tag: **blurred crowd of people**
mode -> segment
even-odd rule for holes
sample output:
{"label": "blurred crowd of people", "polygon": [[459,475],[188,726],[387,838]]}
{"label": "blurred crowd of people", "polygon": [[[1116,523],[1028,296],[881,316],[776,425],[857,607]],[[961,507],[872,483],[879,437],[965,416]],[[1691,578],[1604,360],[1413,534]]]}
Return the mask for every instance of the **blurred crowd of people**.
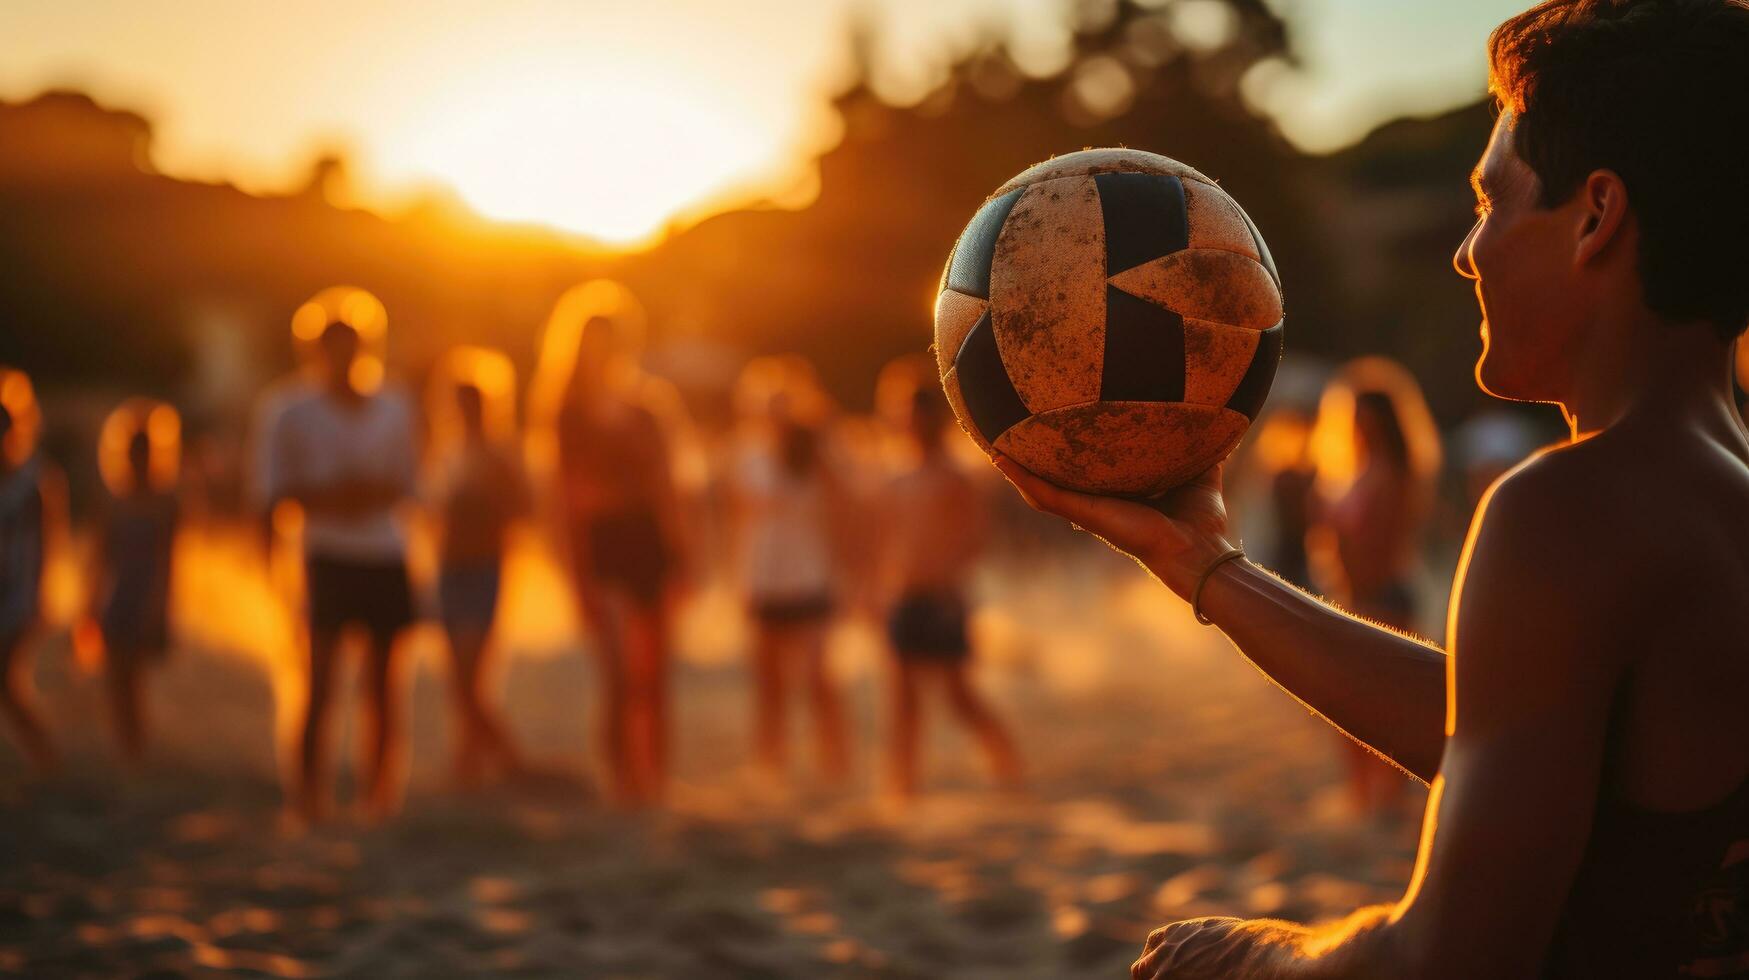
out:
{"label": "blurred crowd of people", "polygon": [[[675,613],[708,574],[728,570],[746,606],[753,762],[777,783],[789,778],[791,701],[807,706],[821,781],[846,785],[853,755],[845,692],[828,664],[828,633],[841,616],[867,615],[884,625],[891,655],[885,754],[887,784],[902,798],[919,791],[923,704],[938,697],[975,738],[999,786],[1019,787],[1023,772],[1014,734],[973,682],[970,583],[989,534],[988,503],[926,356],[902,357],[880,373],[872,417],[840,412],[806,359],[792,355],[753,358],[734,385],[734,427],[701,457],[704,480],[682,478],[692,427],[675,389],[642,368],[643,308],[621,284],[595,280],[564,293],[550,316],[526,402],[506,354],[476,345],[453,349],[432,368],[422,403],[384,369],[387,312],[371,293],[345,286],[321,291],[291,318],[301,368],[258,397],[246,474],[272,577],[300,616],[307,684],[288,796],[304,819],[321,820],[331,809],[328,728],[345,639],[359,640],[365,734],[359,807],[380,817],[395,809],[407,722],[399,668],[407,629],[427,610],[447,639],[456,782],[466,788],[528,775],[531,767],[491,693],[505,559],[522,529],[552,554],[589,634],[600,695],[594,744],[606,793],[629,806],[659,804],[670,778]],[[1259,558],[1284,578],[1393,629],[1438,633],[1423,557],[1442,472],[1441,437],[1411,375],[1395,362],[1371,356],[1345,364],[1304,395],[1289,380],[1250,440],[1249,465],[1264,487]],[[172,405],[135,397],[114,410],[99,433],[98,466],[108,498],[95,527],[89,607],[74,634],[83,647],[100,649],[122,757],[138,762],[147,742],[142,681],[171,645],[168,616],[179,507],[180,418]],[[4,657],[3,711],[21,748],[40,771],[55,767],[55,741],[33,702],[29,641],[38,631],[46,537],[55,533],[53,469],[37,449],[41,414],[25,373],[0,372],[0,656]],[[1535,434],[1516,416],[1487,415],[1457,432],[1467,495],[1458,527],[1488,482],[1532,451]],[[1354,807],[1371,813],[1391,808],[1402,787],[1401,775],[1342,739]],[[434,544],[434,574],[410,576],[409,547],[415,527]]]}
{"label": "blurred crowd of people", "polygon": [[[827,665],[826,636],[837,616],[871,613],[885,621],[893,655],[888,766],[891,787],[903,797],[918,790],[922,699],[936,690],[986,749],[998,783],[1018,787],[1021,769],[1013,737],[971,681],[968,581],[985,539],[984,499],[954,453],[955,423],[925,358],[901,358],[881,373],[877,418],[852,419],[837,411],[806,359],[790,356],[755,358],[735,385],[736,427],[707,461],[721,534],[703,534],[697,488],[676,475],[691,426],[675,390],[641,368],[643,311],[618,283],[597,280],[566,292],[549,318],[521,426],[514,365],[502,352],[473,346],[451,350],[431,371],[423,406],[383,368],[387,313],[371,293],[344,286],[321,291],[291,318],[301,368],[260,395],[251,426],[247,479],[271,577],[299,609],[308,680],[288,797],[305,820],[320,820],[331,811],[330,716],[345,641],[355,640],[360,660],[364,746],[357,806],[378,817],[395,809],[407,720],[399,672],[408,627],[430,609],[448,641],[456,780],[465,787],[528,775],[529,764],[493,700],[489,679],[506,557],[517,529],[530,529],[562,569],[591,642],[600,695],[595,743],[605,792],[625,805],[659,804],[670,778],[672,637],[676,611],[714,563],[732,568],[752,624],[753,759],[778,781],[790,768],[786,720],[794,693],[811,709],[822,779],[843,786],[852,768],[845,695]],[[107,496],[87,577],[91,599],[75,638],[101,652],[121,755],[138,762],[147,743],[141,682],[170,645],[168,623],[179,506],[180,418],[170,404],[131,398],[105,422],[97,451]],[[5,462],[0,477],[0,654],[5,657],[4,715],[37,770],[56,767],[55,741],[34,702],[30,640],[38,635],[47,539],[56,532],[54,470],[38,450],[39,410],[28,376],[10,368],[1,376]],[[422,596],[408,565],[415,527],[435,544],[436,571]],[[879,441],[886,463],[873,473],[845,444]],[[726,553],[703,555],[706,539]]]}

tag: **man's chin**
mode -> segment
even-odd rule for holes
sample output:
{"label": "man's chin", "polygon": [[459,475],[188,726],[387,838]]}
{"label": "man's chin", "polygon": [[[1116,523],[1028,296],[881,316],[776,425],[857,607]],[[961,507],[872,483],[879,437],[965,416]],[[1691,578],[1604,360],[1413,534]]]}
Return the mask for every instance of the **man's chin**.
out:
{"label": "man's chin", "polygon": [[1550,396],[1545,392],[1538,390],[1537,385],[1524,383],[1522,379],[1516,379],[1500,365],[1498,355],[1491,357],[1486,347],[1475,365],[1474,375],[1477,385],[1485,394],[1501,400],[1528,402],[1541,402],[1550,400]]}

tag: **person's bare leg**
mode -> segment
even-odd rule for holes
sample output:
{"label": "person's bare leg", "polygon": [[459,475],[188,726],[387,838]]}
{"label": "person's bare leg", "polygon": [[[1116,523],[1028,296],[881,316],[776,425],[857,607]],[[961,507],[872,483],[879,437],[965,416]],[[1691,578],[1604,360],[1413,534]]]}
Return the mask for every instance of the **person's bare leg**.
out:
{"label": "person's bare leg", "polygon": [[625,674],[626,696],[626,760],[633,790],[632,802],[642,805],[658,803],[665,783],[664,740],[665,708],[662,695],[666,682],[665,652],[662,648],[663,634],[659,614],[647,609],[638,609],[629,613],[626,620]]}
{"label": "person's bare leg", "polygon": [[340,644],[340,631],[312,632],[310,636],[310,660],[305,715],[301,734],[298,779],[296,789],[296,808],[304,820],[313,823],[323,819],[327,813],[330,791],[328,749],[326,737],[327,720],[330,710],[335,661]]}
{"label": "person's bare leg", "polygon": [[373,635],[365,661],[364,693],[366,705],[365,722],[361,729],[365,743],[363,747],[365,780],[364,810],[373,820],[391,816],[395,808],[396,785],[403,748],[403,714],[395,667],[398,637]]}
{"label": "person's bare leg", "polygon": [[484,637],[477,630],[447,630],[451,660],[450,689],[455,745],[452,773],[457,787],[469,790],[478,788],[483,778],[486,752],[476,704],[477,678]]}
{"label": "person's bare leg", "polygon": [[671,613],[665,605],[653,610],[650,637],[650,653],[652,666],[651,691],[652,714],[650,720],[653,770],[651,783],[654,802],[662,802],[668,786],[672,763],[671,692],[672,657],[670,648],[671,628]]}
{"label": "person's bare leg", "polygon": [[848,740],[842,694],[831,676],[826,650],[827,631],[823,624],[810,624],[799,628],[796,640],[805,658],[810,701],[817,734],[821,770],[826,780],[833,785],[841,785],[848,779],[850,766]]}
{"label": "person's bare leg", "polygon": [[999,784],[1008,789],[1018,788],[1022,782],[1020,759],[1012,736],[972,685],[967,664],[955,664],[945,670],[945,679],[949,702],[953,709],[978,738],[985,751]]}
{"label": "person's bare leg", "polygon": [[34,686],[31,676],[31,662],[24,648],[24,633],[0,638],[0,686],[0,712],[5,715],[25,755],[40,776],[51,772],[57,767],[57,754],[35,705]]}
{"label": "person's bare leg", "polygon": [[114,730],[121,756],[127,765],[136,766],[143,760],[144,751],[143,690],[143,653],[116,651],[106,671]]}
{"label": "person's bare leg", "polygon": [[598,729],[597,742],[612,794],[619,802],[630,802],[634,794],[630,771],[627,767],[627,696],[624,612],[615,604],[600,603],[593,618],[596,629],[598,673]]}
{"label": "person's bare leg", "polygon": [[513,776],[522,772],[521,754],[510,735],[502,717],[490,701],[487,689],[487,667],[490,650],[490,628],[480,635],[469,663],[465,684],[468,708],[477,746],[483,762],[489,764],[495,760],[503,774]]}
{"label": "person's bare leg", "polygon": [[781,660],[787,635],[785,631],[762,625],[757,627],[753,652],[755,735],[755,757],[760,769],[768,776],[782,777],[786,769],[784,728],[785,714],[783,674]]}
{"label": "person's bare leg", "polygon": [[892,725],[889,762],[892,791],[901,799],[907,800],[915,796],[918,779],[918,754],[920,741],[919,668],[901,655],[893,660],[891,688]]}

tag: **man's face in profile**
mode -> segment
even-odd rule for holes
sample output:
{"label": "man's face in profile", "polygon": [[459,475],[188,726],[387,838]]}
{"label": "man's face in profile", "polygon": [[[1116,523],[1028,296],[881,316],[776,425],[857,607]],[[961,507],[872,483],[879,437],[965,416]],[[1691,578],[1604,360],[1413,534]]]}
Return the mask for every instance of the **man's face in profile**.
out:
{"label": "man's face in profile", "polygon": [[1482,353],[1475,370],[1479,386],[1496,397],[1517,400],[1557,401],[1565,390],[1565,374],[1584,321],[1584,302],[1577,292],[1572,235],[1566,206],[1547,208],[1539,205],[1539,180],[1514,150],[1513,116],[1504,112],[1496,123],[1489,145],[1471,178],[1477,197],[1477,221],[1453,258],[1460,274],[1473,281],[1481,314]]}

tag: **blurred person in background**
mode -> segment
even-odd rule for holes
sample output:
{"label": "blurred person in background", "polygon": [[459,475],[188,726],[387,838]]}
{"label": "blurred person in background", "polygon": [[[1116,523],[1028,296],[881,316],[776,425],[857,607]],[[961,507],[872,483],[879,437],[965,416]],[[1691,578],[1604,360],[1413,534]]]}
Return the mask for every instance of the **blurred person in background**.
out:
{"label": "blurred person in background", "polygon": [[574,288],[561,297],[547,324],[532,398],[531,433],[538,463],[550,480],[556,519],[574,592],[596,640],[601,678],[601,745],[614,796],[626,805],[659,803],[668,780],[671,620],[690,565],[691,547],[686,518],[673,473],[672,435],[683,419],[677,397],[640,368],[643,314],[635,298],[622,285],[599,279]]}
{"label": "blurred person in background", "polygon": [[1491,410],[1472,417],[1461,424],[1453,434],[1454,453],[1461,468],[1466,520],[1480,504],[1490,486],[1547,442],[1532,423],[1519,413],[1507,410]]}
{"label": "blurred person in background", "polygon": [[380,352],[387,316],[377,298],[355,287],[334,287],[317,294],[293,315],[293,334],[306,362],[302,373],[268,391],[257,408],[255,482],[264,510],[278,527],[289,505],[301,516],[309,648],[308,700],[302,728],[295,796],[296,810],[309,821],[323,818],[328,808],[329,756],[325,737],[337,659],[343,635],[356,626],[364,637],[363,808],[376,819],[391,814],[396,802],[398,765],[404,752],[404,705],[394,666],[400,637],[414,619],[400,511],[414,499],[416,472],[415,416],[412,398],[398,386],[385,383]]}
{"label": "blurred person in background", "polygon": [[879,379],[877,402],[883,413],[902,433],[907,460],[887,483],[883,504],[879,590],[887,610],[888,639],[894,656],[891,691],[892,723],[889,760],[892,788],[901,800],[913,798],[918,788],[922,701],[926,687],[940,689],[954,715],[970,729],[985,753],[998,783],[1007,790],[1021,787],[1021,762],[1012,736],[972,684],[967,590],[973,570],[982,553],[988,530],[987,500],[954,458],[950,441],[961,436],[927,359],[906,357],[886,365]]}
{"label": "blurred person in background", "polygon": [[1310,588],[1310,579],[1307,538],[1311,530],[1312,503],[1317,470],[1310,448],[1313,420],[1310,414],[1295,404],[1272,409],[1261,422],[1253,448],[1253,459],[1267,482],[1266,495],[1270,518],[1268,542],[1261,551],[1272,570],[1285,580],[1302,588]]}
{"label": "blurred person in background", "polygon": [[843,698],[830,674],[825,642],[839,600],[848,500],[825,444],[830,405],[810,364],[798,356],[755,359],[744,369],[737,384],[736,401],[741,423],[729,478],[731,546],[754,631],[753,662],[756,760],[767,775],[781,779],[787,769],[786,694],[799,680],[804,686],[815,724],[822,773],[831,784],[842,784],[849,775],[849,751]]}
{"label": "blurred person in background", "polygon": [[522,773],[521,758],[499,713],[488,704],[486,662],[497,611],[509,533],[530,511],[529,487],[520,455],[515,451],[515,369],[500,352],[464,346],[448,353],[440,362],[430,384],[428,416],[433,449],[430,460],[431,483],[427,498],[438,526],[438,608],[451,655],[451,694],[457,741],[453,767],[458,787],[477,788],[494,763],[506,777]]}
{"label": "blurred person in background", "polygon": [[53,770],[58,759],[37,705],[32,677],[33,664],[26,647],[40,619],[45,551],[44,465],[37,454],[42,415],[28,376],[15,369],[0,366],[0,706],[24,754],[39,775]]}
{"label": "blurred person in background", "polygon": [[95,619],[101,636],[114,730],[124,761],[137,765],[143,758],[146,741],[144,678],[147,668],[163,662],[168,652],[173,551],[179,515],[180,418],[172,406],[146,399],[131,399],[110,414],[99,433],[98,468],[109,497],[101,518],[94,579]]}
{"label": "blurred person in background", "polygon": [[[1322,589],[1348,611],[1409,635],[1417,631],[1419,608],[1415,580],[1420,564],[1420,545],[1431,513],[1441,457],[1439,435],[1416,382],[1403,366],[1384,358],[1368,356],[1344,365],[1326,388],[1311,443],[1317,467],[1316,497],[1308,547]],[[1339,744],[1346,763],[1351,802],[1359,814],[1387,815],[1402,797],[1405,780],[1399,771],[1353,740],[1342,737]]]}

